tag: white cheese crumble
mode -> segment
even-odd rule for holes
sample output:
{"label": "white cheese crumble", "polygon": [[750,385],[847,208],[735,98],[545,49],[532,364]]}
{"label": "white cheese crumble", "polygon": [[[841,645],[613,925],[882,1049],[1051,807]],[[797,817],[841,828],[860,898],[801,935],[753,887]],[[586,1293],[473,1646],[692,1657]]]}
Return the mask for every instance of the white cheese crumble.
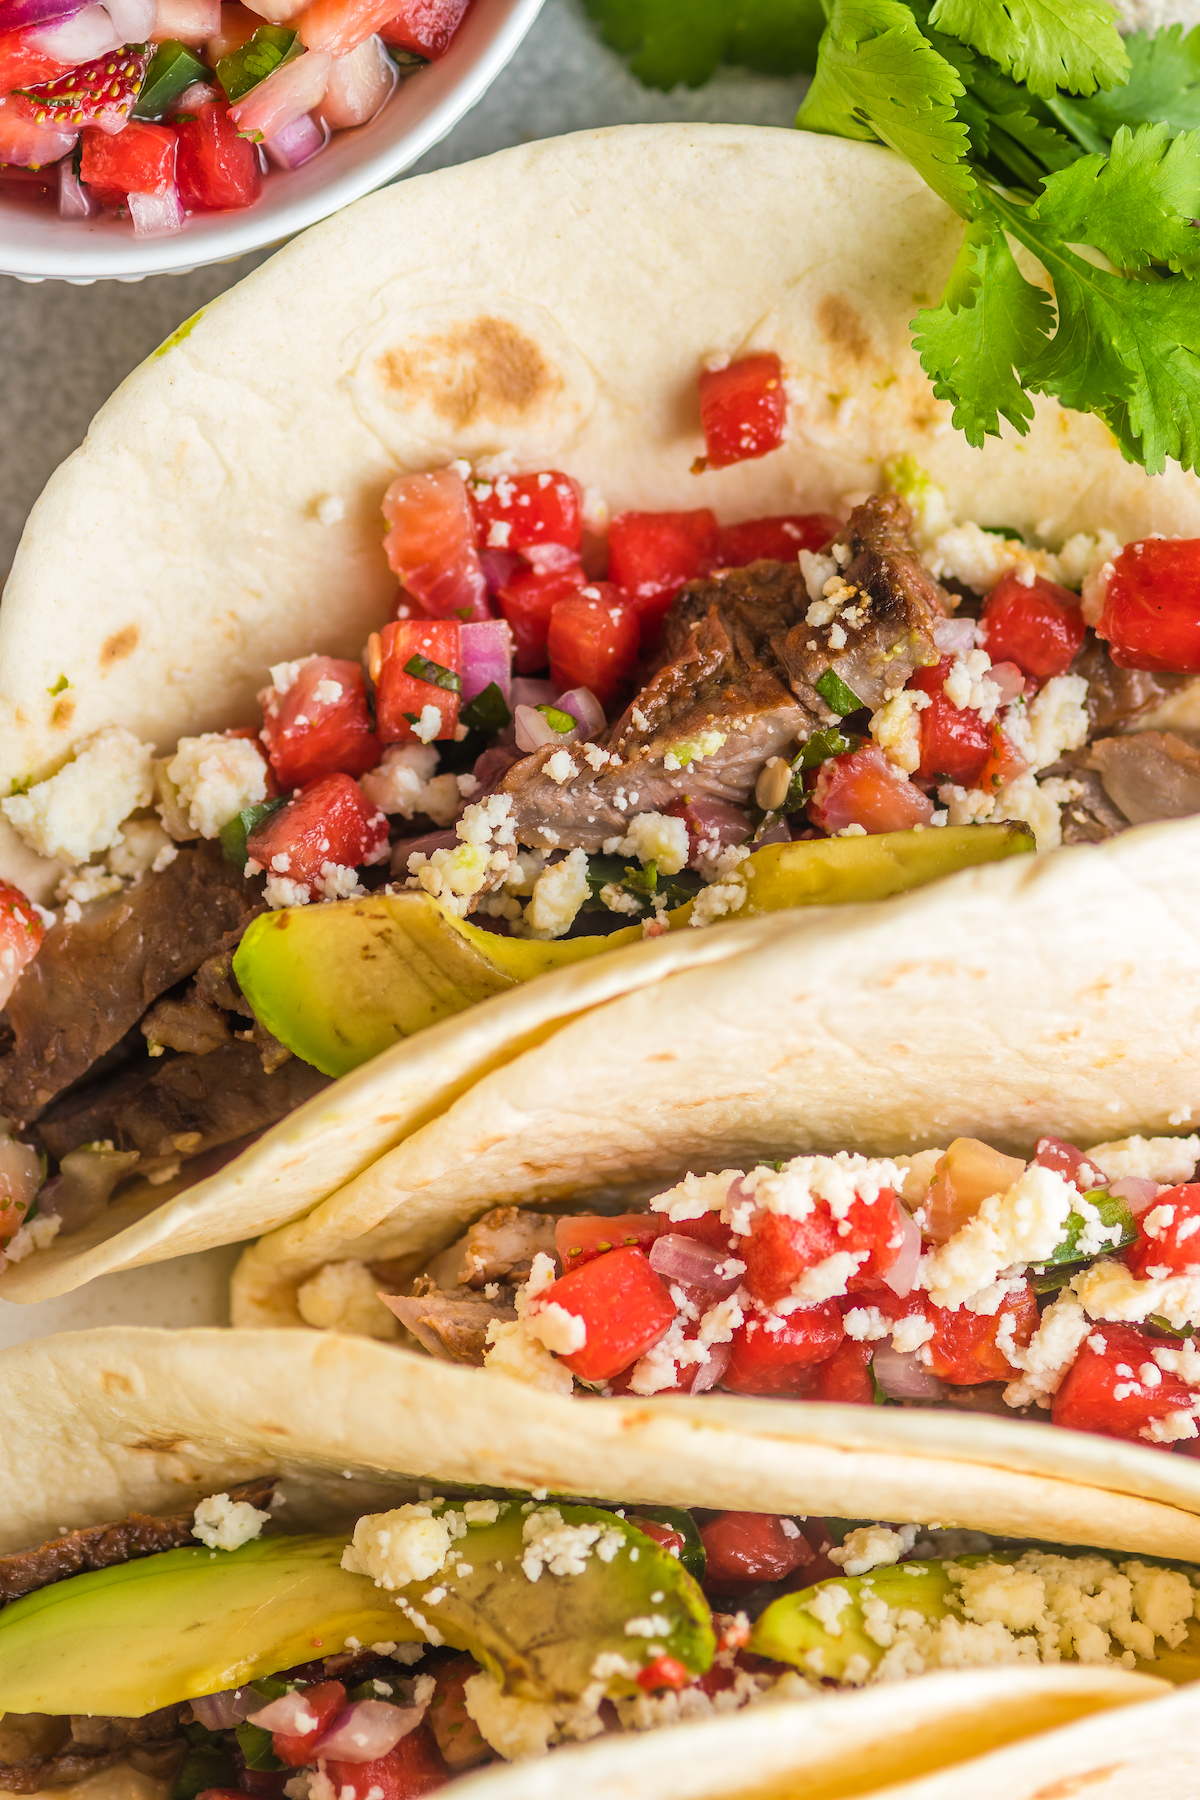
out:
{"label": "white cheese crumble", "polygon": [[728,1169],[717,1173],[699,1176],[689,1172],[682,1181],[649,1201],[649,1210],[664,1213],[672,1222],[700,1218],[713,1211],[722,1211],[733,1184],[741,1181],[741,1170]]}
{"label": "white cheese crumble", "polygon": [[0,810],[29,846],[43,856],[72,864],[86,863],[91,856],[120,844],[122,822],[134,811],[148,805],[152,797],[152,749],[123,727],[106,727],[79,745],[73,760],[48,779],[30,787],[27,792],[0,800]]}
{"label": "white cheese crumble", "polygon": [[[575,1524],[566,1524],[558,1508],[550,1506],[532,1510],[525,1518],[522,1532],[524,1548],[521,1563],[522,1571],[530,1582],[537,1582],[545,1570],[555,1577],[565,1578],[584,1574],[589,1557],[594,1553],[603,1563],[610,1563],[624,1545],[625,1537],[619,1527],[588,1521]],[[669,1621],[665,1627],[666,1634],[671,1630]]]}
{"label": "white cheese crumble", "polygon": [[842,1635],[840,1615],[851,1602],[850,1591],[836,1583],[827,1587],[819,1588],[811,1600],[804,1603],[804,1609],[812,1613],[831,1636],[837,1637]]}
{"label": "white cheese crumble", "polygon": [[[826,584],[838,575],[838,564],[832,555],[817,553],[802,549],[798,555],[799,566],[811,602],[816,606],[824,605],[824,591]],[[825,623],[831,612],[819,621]]]}
{"label": "white cheese crumble", "polygon": [[202,1500],[196,1507],[194,1513],[193,1535],[210,1550],[232,1551],[258,1537],[270,1516],[268,1511],[257,1509],[247,1501],[232,1501],[226,1492]]}
{"label": "white cheese crumble", "polygon": [[643,1637],[648,1639],[657,1638],[666,1638],[671,1632],[671,1622],[665,1615],[652,1614],[627,1619],[624,1629],[626,1635]]}
{"label": "white cheese crumble", "polygon": [[454,849],[437,849],[429,856],[414,851],[408,858],[409,887],[419,887],[442,901],[446,909],[464,918],[475,895],[503,879],[514,859],[516,848],[511,795],[490,794],[478,802],[467,806],[454,828],[459,841]]}
{"label": "white cheese crumble", "polygon": [[1110,1259],[1102,1259],[1073,1278],[1071,1286],[1090,1319],[1140,1323],[1153,1314],[1165,1318],[1174,1329],[1181,1330],[1187,1325],[1200,1326],[1200,1272],[1137,1280],[1125,1265]]}
{"label": "white cheese crumble", "polygon": [[[341,1567],[349,1572],[369,1576],[378,1588],[393,1591],[432,1577],[442,1569],[450,1554],[455,1536],[466,1531],[466,1524],[451,1511],[435,1516],[427,1503],[410,1503],[389,1512],[365,1516],[356,1523],[352,1543],[342,1552]],[[462,1531],[456,1533],[454,1524],[461,1523]]]}
{"label": "white cheese crumble", "polygon": [[919,766],[921,755],[919,713],[931,705],[931,697],[918,689],[905,689],[889,698],[872,716],[870,723],[870,736],[893,765],[908,774],[912,774]]}
{"label": "white cheese crumble", "polygon": [[531,1307],[526,1316],[529,1333],[551,1351],[560,1356],[575,1353],[586,1345],[587,1331],[584,1319],[572,1313],[556,1302],[548,1302],[537,1308]]}
{"label": "white cheese crumble", "polygon": [[393,744],[386,747],[381,765],[360,777],[360,785],[368,800],[382,811],[411,819],[417,812],[426,814],[440,827],[449,827],[458,815],[462,797],[458,780],[453,774],[436,775],[439,753],[431,744]]}
{"label": "white cheese crumble", "polygon": [[558,1738],[564,1710],[551,1703],[505,1694],[496,1678],[489,1673],[481,1672],[470,1677],[464,1684],[464,1702],[466,1710],[485,1740],[500,1756],[510,1761],[524,1761],[543,1756]]}
{"label": "white cheese crumble", "polygon": [[894,1565],[911,1552],[918,1533],[918,1527],[910,1524],[900,1526],[898,1530],[875,1524],[855,1529],[848,1533],[840,1549],[829,1551],[829,1560],[841,1567],[847,1576],[859,1576],[876,1567]]}
{"label": "white cheese crumble", "polygon": [[604,841],[605,854],[617,854],[636,857],[643,865],[654,862],[662,875],[678,874],[686,866],[689,856],[689,843],[687,827],[684,819],[653,812],[636,815],[629,823],[625,837]]}
{"label": "white cheese crumble", "polygon": [[976,1214],[944,1244],[921,1258],[916,1284],[928,1291],[937,1305],[955,1308],[964,1303],[974,1312],[994,1314],[1002,1303],[1005,1288],[996,1278],[1009,1267],[1048,1260],[1066,1234],[1066,1223],[1078,1197],[1077,1189],[1056,1172],[1032,1163],[1006,1192],[985,1198]]}
{"label": "white cheese crumble", "polygon": [[528,1282],[517,1288],[514,1302],[518,1315],[515,1321],[492,1320],[487,1327],[484,1366],[489,1372],[502,1374],[542,1391],[567,1395],[573,1391],[574,1379],[570,1370],[533,1335],[527,1314],[530,1302],[554,1282],[556,1275],[553,1259],[540,1251],[534,1258]]}
{"label": "white cheese crumble", "polygon": [[566,748],[560,748],[549,757],[543,766],[545,772],[560,786],[579,774],[579,769]]}
{"label": "white cheese crumble", "polygon": [[426,746],[438,737],[442,729],[443,717],[441,709],[430,702],[423,706],[417,722],[413,726],[414,735]]}
{"label": "white cheese crumble", "polygon": [[157,820],[143,819],[128,819],[122,825],[121,840],[108,851],[106,861],[113,874],[128,879],[150,872],[159,873],[173,862],[179,853],[177,847]]}
{"label": "white cheese crumble", "polygon": [[267,764],[252,740],[210,733],[180,740],[173,758],[166,765],[166,777],[177,791],[179,805],[192,831],[209,840],[218,836],[221,828],[241,811],[261,803],[266,797]]}
{"label": "white cheese crumble", "polygon": [[1133,1178],[1154,1180],[1163,1186],[1173,1187],[1190,1181],[1200,1154],[1200,1136],[1192,1135],[1186,1137],[1148,1137],[1136,1136],[1097,1145],[1087,1151],[1087,1158],[1111,1181]]}
{"label": "white cheese crumble", "polygon": [[299,1286],[296,1296],[298,1309],[305,1323],[316,1328],[387,1341],[396,1339],[400,1334],[399,1322],[378,1297],[378,1283],[362,1261],[329,1262]]}
{"label": "white cheese crumble", "polygon": [[1013,1408],[1034,1404],[1047,1409],[1090,1329],[1084,1310],[1074,1294],[1066,1290],[1045,1311],[1029,1344],[1023,1348],[1014,1342],[1011,1326],[1002,1345],[1004,1355],[1013,1366],[1023,1371],[1022,1376],[1005,1387],[1004,1396],[1006,1403]]}
{"label": "white cheese crumble", "polygon": [[40,1214],[29,1222],[22,1224],[9,1240],[2,1254],[1,1267],[8,1262],[19,1262],[28,1255],[48,1247],[60,1231],[61,1220],[53,1214]]}
{"label": "white cheese crumble", "polygon": [[545,868],[534,883],[532,897],[526,910],[524,924],[525,935],[541,939],[552,939],[564,936],[570,929],[589,892],[587,876],[588,860],[585,852],[578,848],[569,852],[566,858]]}

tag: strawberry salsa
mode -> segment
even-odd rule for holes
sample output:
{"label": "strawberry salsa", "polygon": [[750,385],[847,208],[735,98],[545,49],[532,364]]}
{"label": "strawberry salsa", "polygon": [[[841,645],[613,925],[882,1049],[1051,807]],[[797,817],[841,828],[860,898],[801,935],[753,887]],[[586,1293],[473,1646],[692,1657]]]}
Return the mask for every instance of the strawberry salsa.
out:
{"label": "strawberry salsa", "polygon": [[8,0],[0,26],[0,193],[53,203],[64,220],[107,216],[131,220],[135,236],[178,232],[189,214],[247,208],[258,199],[266,174],[298,168],[322,150],[332,133],[365,124],[383,108],[401,76],[446,53],[471,0],[205,0]]}
{"label": "strawberry salsa", "polygon": [[[1070,1660],[1150,1671],[1178,1684],[1197,1676],[1196,1571],[992,1540],[979,1533],[751,1512],[592,1504],[511,1497],[429,1497],[356,1519],[352,1536],[274,1536],[270,1509],[221,1493],[170,1520],[138,1515],[5,1557],[0,1703],[22,1717],[24,1757],[0,1766],[0,1791],[30,1792],[72,1783],[129,1757],[139,1772],[170,1784],[171,1800],[413,1800],[491,1762],[535,1759],[559,1746],[964,1666]],[[307,1644],[321,1653],[296,1665],[297,1626],[275,1602],[294,1585],[305,1595]],[[228,1667],[229,1610],[250,1617],[238,1640],[240,1685],[195,1691]],[[50,1693],[23,1673],[29,1658],[56,1671]],[[190,1622],[185,1641],[170,1629],[184,1592]],[[112,1618],[96,1603],[98,1583],[112,1597]]]}
{"label": "strawberry salsa", "polygon": [[1194,1454],[1200,1446],[1200,1356],[1189,1341],[1200,1324],[1200,1185],[1194,1180],[1200,1137],[1129,1138],[1087,1150],[1044,1136],[1028,1164],[971,1138],[903,1157],[807,1156],[750,1171],[688,1177],[637,1214],[560,1216],[506,1207],[487,1215],[400,1294],[388,1266],[328,1265],[298,1291],[306,1321],[397,1337],[391,1313],[419,1345],[440,1357],[477,1363],[550,1391],[569,1393],[576,1384],[602,1394],[731,1393],[847,1403],[939,1406],[1020,1416]]}

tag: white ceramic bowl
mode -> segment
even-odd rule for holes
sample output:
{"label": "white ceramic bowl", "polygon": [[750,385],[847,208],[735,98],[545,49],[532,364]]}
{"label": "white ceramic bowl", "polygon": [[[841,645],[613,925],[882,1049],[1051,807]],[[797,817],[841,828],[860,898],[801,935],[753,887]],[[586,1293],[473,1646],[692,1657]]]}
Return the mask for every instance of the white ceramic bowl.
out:
{"label": "white ceramic bowl", "polygon": [[130,222],[113,220],[61,221],[51,208],[0,199],[0,272],[31,282],[51,278],[82,286],[99,279],[136,281],[153,274],[182,273],[203,265],[228,260],[288,238],[390,180],[443,138],[486,90],[512,56],[539,11],[544,0],[474,0],[445,57],[405,79],[379,115],[365,126],[336,133],[322,153],[296,171],[269,176],[258,204],[244,210],[193,215],[179,233],[164,237],[135,237]]}

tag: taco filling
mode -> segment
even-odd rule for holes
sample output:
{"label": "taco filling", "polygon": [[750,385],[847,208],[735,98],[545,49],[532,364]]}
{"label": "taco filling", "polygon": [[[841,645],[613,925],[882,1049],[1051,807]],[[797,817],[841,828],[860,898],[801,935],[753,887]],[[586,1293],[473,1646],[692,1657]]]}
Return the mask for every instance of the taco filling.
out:
{"label": "taco filling", "polygon": [[408,1800],[486,1762],[540,1756],[557,1744],[949,1668],[1069,1660],[1141,1670],[1179,1683],[1200,1674],[1197,1573],[1189,1569],[990,1541],[981,1534],[753,1513],[622,1508],[514,1497],[426,1498],[360,1517],[334,1535],[289,1535],[279,1527],[287,1493],[268,1480],[202,1500],[191,1513],[160,1520],[138,1515],[0,1558],[0,1791],[34,1793],[127,1762],[176,1800],[255,1794],[298,1800]]}
{"label": "taco filling", "polygon": [[308,1324],[408,1342],[440,1358],[484,1366],[549,1391],[648,1396],[712,1391],[847,1403],[949,1408],[1031,1418],[1195,1455],[1200,1414],[1200,1355],[1189,1342],[1200,1323],[1200,1185],[1193,1181],[1200,1137],[1121,1140],[1083,1150],[1044,1136],[1029,1164],[968,1137],[910,1157],[806,1156],[749,1171],[689,1176],[638,1212],[617,1216],[496,1208],[412,1276],[412,1257],[398,1263],[327,1262],[298,1287],[299,1316]]}
{"label": "taco filling", "polygon": [[[0,1105],[60,1185],[41,1199],[39,1236],[16,1235],[33,1195],[10,1183],[0,1252],[11,1259],[90,1222],[122,1179],[196,1178],[386,1044],[529,976],[645,936],[807,902],[878,898],[975,862],[1109,836],[1133,823],[1200,811],[1200,759],[1189,739],[1167,726],[1170,697],[1200,666],[1195,624],[1196,540],[1152,538],[1122,546],[1104,528],[1049,552],[997,529],[952,521],[940,493],[905,463],[890,470],[895,490],[861,499],[845,516],[796,513],[721,526],[711,511],[605,514],[602,501],[559,470],[508,475],[504,460],[399,477],[385,494],[386,554],[401,583],[394,618],[364,644],[361,664],[319,652],[264,670],[258,723],[181,739],[165,756],[114,724],[76,746],[72,761],[0,801],[5,821],[40,859],[49,911],[9,884],[0,891]],[[766,455],[783,441],[783,368],[770,354],[704,372],[700,389],[710,467]],[[401,947],[348,1017],[341,996],[382,933]]]}

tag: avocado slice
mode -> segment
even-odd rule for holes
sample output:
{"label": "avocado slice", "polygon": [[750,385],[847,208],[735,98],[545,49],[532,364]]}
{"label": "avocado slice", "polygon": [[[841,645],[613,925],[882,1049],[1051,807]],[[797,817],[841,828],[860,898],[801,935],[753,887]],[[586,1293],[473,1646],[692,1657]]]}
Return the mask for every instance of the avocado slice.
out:
{"label": "avocado slice", "polygon": [[[332,1077],[347,1073],[399,1040],[509,988],[545,973],[642,940],[641,924],[610,933],[544,942],[498,936],[452,916],[430,895],[415,890],[263,914],[250,925],[233,958],[234,973],[258,1020],[295,1054]],[[740,865],[748,895],[736,918],[795,907],[872,901],[915,888],[960,869],[1034,851],[1034,840],[1025,826],[1004,823],[763,846]],[[672,932],[688,925],[693,901],[664,915]]]}
{"label": "avocado slice", "polygon": [[349,1636],[364,1643],[418,1639],[422,1634],[369,1579],[340,1569],[345,1540],[340,1536],[259,1538],[230,1553],[189,1546],[64,1580],[15,1601],[0,1611],[0,1712],[88,1713],[136,1717],[178,1701],[222,1690],[344,1648]]}
{"label": "avocado slice", "polygon": [[[751,1652],[793,1665],[807,1674],[841,1682],[852,1659],[864,1659],[872,1670],[881,1661],[885,1649],[867,1633],[862,1602],[872,1596],[885,1602],[890,1609],[917,1612],[932,1623],[949,1615],[962,1616],[945,1561],[931,1560],[877,1568],[865,1576],[828,1579],[804,1590],[782,1596],[766,1608],[753,1629],[749,1647]],[[1137,1660],[1137,1670],[1179,1684],[1200,1680],[1200,1622],[1190,1621],[1186,1640],[1174,1650],[1163,1644],[1153,1659]],[[820,1609],[822,1594],[840,1588],[849,1598],[833,1618],[841,1633],[833,1634],[811,1609],[814,1600]],[[988,1563],[1011,1564],[1019,1560],[1019,1551],[1000,1551],[956,1558],[957,1566],[974,1567]]]}
{"label": "avocado slice", "polygon": [[[341,1568],[345,1536],[261,1538],[230,1553],[187,1547],[61,1581],[0,1610],[0,1712],[85,1713],[137,1717],[175,1702],[233,1687],[343,1649],[352,1637],[362,1644],[426,1640],[468,1651],[511,1691],[542,1700],[575,1700],[594,1679],[597,1656],[617,1654],[635,1671],[660,1654],[670,1654],[697,1674],[709,1668],[715,1649],[711,1612],[698,1586],[677,1561],[619,1515],[590,1507],[504,1502],[495,1523],[469,1524],[439,1574],[391,1592]],[[530,1511],[546,1515],[569,1551],[571,1527],[594,1525],[599,1545],[573,1574],[556,1574],[546,1566],[531,1580],[526,1525]],[[636,1692],[632,1677],[606,1676],[609,1692]],[[626,1631],[631,1620],[650,1630]]]}

